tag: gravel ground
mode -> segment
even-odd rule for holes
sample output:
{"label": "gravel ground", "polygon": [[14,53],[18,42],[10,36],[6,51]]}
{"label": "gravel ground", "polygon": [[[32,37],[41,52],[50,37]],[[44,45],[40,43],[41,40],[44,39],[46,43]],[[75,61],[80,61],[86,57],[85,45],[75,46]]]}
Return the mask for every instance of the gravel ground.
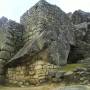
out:
{"label": "gravel ground", "polygon": [[[0,90],[90,90],[90,86],[79,86],[81,85],[75,86],[65,86],[67,87],[60,85],[62,86],[58,85],[50,84],[52,85],[46,85],[34,87],[35,86],[27,87],[2,87],[1,85]],[[80,87],[81,87],[81,89],[77,88]],[[85,87],[87,89],[82,88]]]}

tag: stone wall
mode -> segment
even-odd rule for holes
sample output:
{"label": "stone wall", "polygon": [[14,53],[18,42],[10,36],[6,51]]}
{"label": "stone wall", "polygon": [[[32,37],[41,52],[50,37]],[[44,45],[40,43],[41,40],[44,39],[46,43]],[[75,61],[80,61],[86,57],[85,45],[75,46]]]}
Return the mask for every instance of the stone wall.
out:
{"label": "stone wall", "polygon": [[0,85],[4,85],[5,83],[5,73],[4,64],[4,60],[0,59]]}
{"label": "stone wall", "polygon": [[[49,63],[48,62],[39,60],[40,61],[37,61],[31,64],[29,62],[23,65],[18,66],[14,68],[15,67],[11,68],[8,68],[7,78],[7,82],[11,85],[16,85],[21,87],[24,86],[37,85],[41,85],[41,84],[50,82],[55,83],[65,83],[66,85],[69,84],[90,84],[90,71],[89,71],[90,69],[84,68],[86,67],[78,66],[77,64],[77,67],[74,67],[73,70],[68,70],[66,71],[62,68],[64,67],[59,67]],[[68,82],[69,81],[71,82]]]}
{"label": "stone wall", "polygon": [[52,64],[50,64],[44,61],[37,61],[33,63],[32,64],[28,63],[25,65],[18,66],[14,68],[8,68],[7,79],[10,84],[13,84],[21,86],[23,85],[27,86],[33,84],[35,85],[38,84],[42,83],[47,81],[48,73],[49,72],[53,70],[54,71],[55,70],[56,71],[59,67]]}

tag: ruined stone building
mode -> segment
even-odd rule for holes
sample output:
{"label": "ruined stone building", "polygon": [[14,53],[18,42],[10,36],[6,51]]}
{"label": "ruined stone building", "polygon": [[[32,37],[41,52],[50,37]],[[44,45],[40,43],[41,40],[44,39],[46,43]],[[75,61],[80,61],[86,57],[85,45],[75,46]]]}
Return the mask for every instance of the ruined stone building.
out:
{"label": "ruined stone building", "polygon": [[[22,49],[20,49],[17,53],[7,64],[8,68],[8,72],[7,77],[9,80],[9,81],[13,83],[18,80],[24,82],[28,81],[28,80],[33,82],[35,83],[41,81],[39,80],[44,80],[44,77],[45,79],[47,75],[49,70],[54,69],[54,65],[58,65],[58,66],[67,64],[67,60],[70,49],[70,45],[74,45],[75,44],[74,39],[74,34],[71,25],[72,25],[67,15],[60,9],[56,6],[52,5],[47,2],[43,0],[41,0],[29,10],[21,17],[21,22],[24,26],[26,31],[24,36],[25,38],[25,42],[26,42]],[[24,76],[25,73],[25,78]],[[46,65],[46,69],[45,67]],[[39,76],[40,75],[42,76]]]}
{"label": "ruined stone building", "polygon": [[[5,67],[6,72],[5,72],[0,71],[0,77],[2,77],[6,80],[7,83],[17,84],[21,84],[21,85],[25,84],[27,85],[31,84],[35,84],[39,83],[44,82],[47,80],[48,74],[50,71],[54,71],[58,69],[59,69],[59,67],[67,64],[68,63],[75,63],[82,59],[89,58],[90,56],[90,24],[86,22],[82,22],[77,20],[75,16],[76,15],[72,15],[70,20],[67,14],[58,7],[56,5],[52,5],[47,2],[44,0],[40,0],[40,1],[36,3],[33,7],[28,10],[21,16],[20,20],[20,24],[17,23],[13,21],[6,20],[4,27],[5,32],[7,32],[4,37],[3,39],[6,40],[0,47],[4,46],[3,47],[0,52],[0,58],[1,62],[4,58],[4,64],[1,68]],[[5,73],[7,74],[3,77],[3,76]],[[74,18],[74,22],[72,22],[72,21]],[[78,22],[78,24],[75,23]],[[2,32],[1,29],[0,32]],[[1,82],[3,81],[1,80],[0,80]],[[75,22],[76,19],[77,21]],[[9,55],[6,54],[11,54]]]}

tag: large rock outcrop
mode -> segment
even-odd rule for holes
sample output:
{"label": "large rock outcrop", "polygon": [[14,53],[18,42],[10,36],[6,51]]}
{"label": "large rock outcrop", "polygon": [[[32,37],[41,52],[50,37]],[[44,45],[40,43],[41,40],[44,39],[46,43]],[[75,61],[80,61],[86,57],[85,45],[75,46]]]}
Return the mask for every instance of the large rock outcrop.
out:
{"label": "large rock outcrop", "polygon": [[[85,58],[90,58],[90,24],[89,22],[90,18],[90,13],[87,13],[80,10],[78,11],[76,11],[72,14],[67,14],[61,10],[61,9],[54,5],[49,4],[49,3],[44,0],[41,0],[37,3],[30,9],[21,16],[21,24],[19,24],[13,21],[11,21],[3,17],[0,22],[0,32],[2,33],[1,38],[3,38],[4,39],[0,39],[0,64],[0,77],[4,76],[5,73],[2,71],[4,71],[3,67],[4,65],[3,61],[9,61],[4,66],[8,68],[8,72],[10,68],[10,73],[9,73],[6,75],[11,77],[7,80],[10,80],[15,76],[17,76],[17,80],[19,80],[18,78],[18,74],[16,74],[18,71],[17,67],[20,67],[19,72],[19,76],[21,76],[22,69],[23,67],[21,66],[24,66],[25,70],[23,73],[23,76],[27,77],[28,76],[32,77],[31,76],[28,72],[31,70],[32,71],[34,71],[33,66],[33,64],[35,68],[37,65],[41,67],[40,69],[42,69],[43,68],[43,70],[46,69],[46,68],[48,63],[51,65],[59,67],[58,66],[64,65],[68,63],[77,63],[79,59],[80,60],[82,61],[83,59],[90,63],[90,59],[86,60]],[[45,68],[42,67],[45,66],[41,64],[42,65],[35,64],[36,61],[48,62],[45,65],[46,67]],[[15,71],[14,75],[12,74],[11,75],[11,71],[13,73],[13,69]],[[38,73],[34,74],[37,75],[37,80],[39,76],[39,74]],[[44,73],[48,72],[43,72],[45,77],[47,74]],[[12,79],[12,81],[16,80],[16,78],[14,79]],[[4,80],[0,79],[1,80],[0,83]],[[38,72],[38,70],[34,70],[37,72]],[[86,81],[88,79],[87,77]],[[26,82],[28,80],[27,78]],[[76,81],[76,76],[75,79]],[[35,81],[36,83],[36,78]],[[25,32],[24,30],[25,28]]]}
{"label": "large rock outcrop", "polygon": [[90,44],[90,21],[87,26],[87,30],[86,34],[84,38],[84,41],[89,44]]}
{"label": "large rock outcrop", "polygon": [[[24,42],[23,35],[24,29],[23,25],[17,23],[11,20],[9,20],[4,17],[3,16],[0,20],[0,24],[1,22],[0,27],[0,59],[3,59],[5,61],[10,60],[11,56],[15,55],[20,48],[22,48],[23,44],[24,46]],[[6,23],[5,21],[6,19]]]}
{"label": "large rock outcrop", "polygon": [[[26,32],[25,39],[26,37],[26,42],[31,41],[35,42],[34,43],[34,46],[33,46],[32,47],[33,43],[30,48],[33,49],[34,47],[35,45],[35,47],[40,48],[37,50],[40,50],[44,48],[42,47],[47,47],[48,53],[47,51],[48,55],[48,61],[49,61],[54,64],[61,65],[67,64],[67,60],[70,49],[70,44],[73,45],[75,44],[74,35],[71,22],[70,21],[68,17],[61,9],[56,6],[50,4],[43,0],[40,0],[39,2],[25,13],[24,14],[21,18],[21,25],[22,23],[25,27]],[[30,51],[29,53],[31,53]]]}
{"label": "large rock outcrop", "polygon": [[4,82],[5,76],[6,71],[4,67],[5,63],[7,63],[17,52],[21,47],[22,49],[22,47],[24,43],[22,42],[24,42],[23,35],[24,29],[23,25],[17,23],[11,20],[6,19],[8,18],[2,17],[0,20],[0,84],[3,84],[5,81]]}
{"label": "large rock outcrop", "polygon": [[70,54],[69,55],[68,62],[72,62],[71,63],[73,62],[74,63],[78,61],[79,60],[80,60],[90,57],[90,28],[89,27],[90,23],[88,22],[85,22],[81,23],[73,26],[75,27],[74,31],[76,39],[76,45],[75,46],[71,46]]}
{"label": "large rock outcrop", "polygon": [[71,19],[72,19],[73,24],[79,24],[85,22],[90,22],[90,13],[89,12],[85,12],[81,10],[76,10],[72,15]]}

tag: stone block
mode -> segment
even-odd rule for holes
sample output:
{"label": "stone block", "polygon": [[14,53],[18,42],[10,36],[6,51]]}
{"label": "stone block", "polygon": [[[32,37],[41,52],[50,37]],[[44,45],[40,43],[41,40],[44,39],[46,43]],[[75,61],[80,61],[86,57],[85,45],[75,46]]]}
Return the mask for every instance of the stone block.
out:
{"label": "stone block", "polygon": [[42,69],[42,65],[36,65],[35,67],[36,71],[38,69]]}
{"label": "stone block", "polygon": [[29,75],[35,75],[35,71],[29,71]]}
{"label": "stone block", "polygon": [[66,72],[63,71],[61,72],[56,72],[56,76],[55,74],[56,79],[60,79],[60,78],[64,77],[64,73]]}
{"label": "stone block", "polygon": [[38,79],[39,76],[38,75],[34,75],[33,78]]}

